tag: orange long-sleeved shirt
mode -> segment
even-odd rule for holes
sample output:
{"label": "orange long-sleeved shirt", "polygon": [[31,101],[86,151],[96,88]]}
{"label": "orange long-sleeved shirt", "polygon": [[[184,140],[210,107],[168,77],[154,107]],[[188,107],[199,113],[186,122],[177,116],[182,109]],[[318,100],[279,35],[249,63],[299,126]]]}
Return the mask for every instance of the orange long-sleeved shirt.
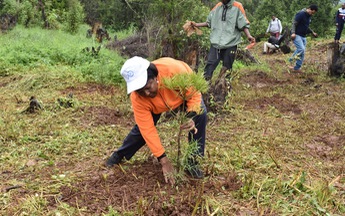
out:
{"label": "orange long-sleeved shirt", "polygon": [[[165,151],[164,147],[163,147],[157,130],[154,124],[153,118],[151,113],[158,114],[175,109],[181,105],[184,101],[179,97],[176,91],[170,90],[165,87],[162,81],[163,78],[168,78],[180,73],[193,73],[192,69],[185,63],[181,61],[166,57],[155,60],[152,63],[157,67],[158,73],[157,79],[158,81],[158,92],[155,98],[143,97],[136,92],[132,92],[130,97],[134,113],[135,121],[138,126],[143,137],[154,156],[157,157],[161,156]],[[187,111],[198,111],[192,108],[200,107],[201,101],[201,93],[197,92],[187,102]]]}

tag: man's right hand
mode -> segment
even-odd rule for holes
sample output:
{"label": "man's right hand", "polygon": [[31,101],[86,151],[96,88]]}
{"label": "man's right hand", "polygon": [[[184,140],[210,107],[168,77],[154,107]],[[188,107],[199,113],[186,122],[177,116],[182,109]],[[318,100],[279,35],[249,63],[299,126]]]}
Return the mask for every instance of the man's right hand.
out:
{"label": "man's right hand", "polygon": [[197,27],[196,22],[192,21],[191,22],[190,24],[192,25],[190,26]]}
{"label": "man's right hand", "polygon": [[296,34],[294,33],[292,35],[291,33],[291,38],[293,41],[296,37]]}
{"label": "man's right hand", "polygon": [[248,38],[248,39],[250,42],[251,43],[255,43],[256,42],[254,37],[252,37],[251,34]]}
{"label": "man's right hand", "polygon": [[162,169],[165,180],[166,183],[170,183],[173,186],[175,183],[175,179],[174,177],[175,171],[171,163],[167,157],[164,157],[160,159],[160,162],[162,166]]}

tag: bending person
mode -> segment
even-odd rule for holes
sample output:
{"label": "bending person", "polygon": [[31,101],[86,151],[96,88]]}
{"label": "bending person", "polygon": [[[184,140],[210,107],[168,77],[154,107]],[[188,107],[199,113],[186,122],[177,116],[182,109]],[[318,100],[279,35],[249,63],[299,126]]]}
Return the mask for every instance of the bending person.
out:
{"label": "bending person", "polygon": [[168,89],[164,86],[162,79],[172,77],[181,73],[193,73],[192,69],[184,62],[167,57],[158,59],[152,62],[136,56],[125,62],[121,70],[121,74],[125,80],[127,85],[127,92],[130,96],[136,124],[124,140],[122,145],[108,158],[106,165],[110,167],[121,162],[124,157],[129,161],[139,149],[146,144],[162,166],[162,170],[167,183],[174,184],[174,169],[166,154],[158,134],[156,127],[157,122],[163,112],[170,111],[177,109],[185,104],[186,106],[187,115],[191,119],[180,128],[189,130],[188,139],[190,142],[197,141],[198,147],[197,151],[192,153],[188,161],[187,173],[194,178],[203,178],[203,173],[196,159],[199,156],[204,156],[205,140],[207,116],[206,109],[200,92],[194,92],[191,96],[191,91],[187,92],[190,96],[188,100],[184,101],[178,96],[176,91]]}

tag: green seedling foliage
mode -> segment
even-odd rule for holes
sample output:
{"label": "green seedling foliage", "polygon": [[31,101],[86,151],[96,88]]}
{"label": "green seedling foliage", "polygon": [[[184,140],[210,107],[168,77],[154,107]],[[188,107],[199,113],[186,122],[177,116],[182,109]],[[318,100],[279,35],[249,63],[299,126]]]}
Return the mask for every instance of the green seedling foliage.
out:
{"label": "green seedling foliage", "polygon": [[[206,92],[208,88],[208,84],[204,78],[199,74],[193,73],[186,73],[184,72],[170,78],[163,79],[163,82],[166,87],[167,88],[176,91],[178,96],[183,100],[186,101],[190,99],[195,93],[202,92],[200,93]],[[180,167],[181,145],[180,139],[181,137],[182,130],[180,127],[177,142],[178,146],[177,165],[177,169],[179,173]],[[179,115],[175,114],[175,116],[180,125],[184,123],[188,120],[186,112],[182,113],[180,111]],[[188,153],[192,153],[191,152],[187,150]],[[185,108],[181,109],[185,111]]]}
{"label": "green seedling foliage", "polygon": [[182,162],[182,170],[187,170],[193,168],[192,166],[191,168],[189,163],[190,161],[194,161],[197,163],[195,164],[200,164],[202,161],[200,156],[197,156],[198,149],[198,145],[197,141],[193,141],[182,147],[183,151],[184,149],[181,160]]}
{"label": "green seedling foliage", "polygon": [[[208,89],[208,83],[205,81],[200,73],[181,73],[171,78],[167,78],[163,80],[164,85],[169,89],[175,90],[178,94],[183,100],[187,100],[190,97],[196,92],[198,92],[205,93]],[[187,95],[187,91],[190,90],[191,88],[192,93],[189,95]]]}

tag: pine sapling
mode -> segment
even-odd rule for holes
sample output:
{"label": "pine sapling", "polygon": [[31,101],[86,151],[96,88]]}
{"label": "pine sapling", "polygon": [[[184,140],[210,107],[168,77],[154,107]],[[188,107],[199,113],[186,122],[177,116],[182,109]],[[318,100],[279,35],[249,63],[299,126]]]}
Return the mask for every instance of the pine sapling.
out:
{"label": "pine sapling", "polygon": [[[202,75],[194,73],[182,73],[173,77],[164,79],[163,82],[166,87],[167,88],[175,91],[178,97],[180,97],[183,101],[187,101],[192,98],[194,94],[199,93],[205,93],[208,89],[208,82],[204,79]],[[181,126],[185,123],[190,120],[187,116],[187,112],[183,112],[187,109],[185,102],[182,108],[182,112],[176,113],[173,113],[180,126],[177,138],[178,149],[177,160],[177,172],[179,172],[181,164],[180,165],[181,151],[181,136],[182,130]],[[202,112],[200,105],[197,107],[193,107],[193,110],[198,110],[198,114]],[[170,111],[173,112],[173,110]]]}

